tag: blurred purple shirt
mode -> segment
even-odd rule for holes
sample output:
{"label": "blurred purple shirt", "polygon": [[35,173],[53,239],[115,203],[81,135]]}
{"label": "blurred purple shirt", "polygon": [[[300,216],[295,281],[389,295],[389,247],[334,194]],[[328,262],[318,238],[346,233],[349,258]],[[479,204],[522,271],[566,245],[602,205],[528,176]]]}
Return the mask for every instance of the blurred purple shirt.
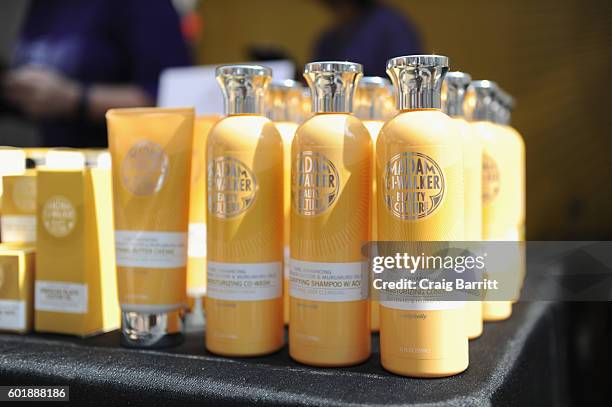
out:
{"label": "blurred purple shirt", "polygon": [[[31,4],[14,56],[14,66],[33,64],[47,66],[85,85],[96,84],[131,84],[141,86],[155,101],[160,71],[168,67],[189,65],[190,61],[188,50],[181,33],[178,16],[169,0],[33,0]],[[97,146],[106,144],[106,131],[103,123],[90,123],[83,120],[53,120],[39,124],[46,145]]]}
{"label": "blurred purple shirt", "polygon": [[421,46],[418,34],[406,17],[396,10],[383,6],[375,6],[365,12],[363,16],[348,25],[335,27],[321,36],[317,43],[315,54],[315,60],[343,60],[361,63],[364,67],[364,76],[379,76],[386,77],[385,69],[387,60],[393,57],[421,53]]}

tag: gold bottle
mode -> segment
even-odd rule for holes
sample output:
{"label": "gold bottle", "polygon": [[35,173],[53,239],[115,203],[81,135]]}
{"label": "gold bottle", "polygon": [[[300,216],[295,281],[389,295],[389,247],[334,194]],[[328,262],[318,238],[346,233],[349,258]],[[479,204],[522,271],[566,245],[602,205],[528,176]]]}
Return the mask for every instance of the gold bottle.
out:
{"label": "gold bottle", "polygon": [[[368,130],[372,139],[373,153],[375,157],[375,147],[378,134],[389,114],[390,109],[389,102],[392,96],[389,82],[386,78],[376,77],[363,77],[359,82],[355,98],[354,107],[355,115],[361,120]],[[372,191],[371,214],[371,241],[377,241],[377,235],[376,211],[377,211],[375,196],[376,196],[376,170],[375,165],[372,165]],[[371,299],[371,330],[378,333],[379,327],[379,302],[375,299]]]}
{"label": "gold bottle", "polygon": [[[520,216],[520,177],[518,171],[520,156],[520,146],[514,138],[496,122],[497,116],[497,96],[499,88],[496,83],[486,80],[472,82],[468,90],[467,114],[475,134],[480,138],[483,145],[483,181],[482,188],[483,210],[483,240],[494,241],[518,241],[517,229]],[[512,302],[508,300],[486,300],[492,296],[488,292],[483,303],[483,317],[485,321],[496,321],[510,318],[512,311]],[[487,277],[506,277],[511,273],[518,273],[519,256],[508,256],[508,261],[503,264],[488,264]]]}
{"label": "gold bottle", "polygon": [[274,122],[283,140],[284,183],[284,231],[283,235],[284,247],[283,314],[284,323],[289,324],[289,263],[290,257],[289,253],[290,231],[291,187],[291,145],[297,129],[302,120],[303,114],[303,88],[299,82],[292,80],[274,80],[270,83],[267,94],[266,113],[268,118]]}
{"label": "gold bottle", "polygon": [[[519,152],[519,158],[515,173],[518,177],[519,183],[518,191],[519,195],[516,199],[516,203],[519,204],[518,225],[514,234],[514,240],[521,242],[525,241],[526,196],[526,168],[525,145],[523,137],[511,124],[511,112],[515,105],[514,98],[505,91],[500,88],[497,93],[496,103],[497,111],[495,122],[515,141],[515,146],[518,146]],[[512,302],[518,301],[524,280],[526,269],[526,256],[524,243],[519,243],[513,250],[518,251],[519,264],[516,278],[512,279],[513,289]]]}
{"label": "gold bottle", "polygon": [[[453,121],[441,111],[441,85],[448,68],[448,58],[435,55],[418,55],[393,58],[387,62],[387,72],[394,84],[399,114],[385,124],[379,135],[376,148],[378,224],[378,241],[460,241],[464,239],[463,163],[460,139]],[[463,302],[452,301],[434,302],[388,301],[381,299],[380,314],[380,342],[381,362],[384,368],[397,374],[414,377],[443,377],[460,373],[468,367],[468,338],[464,322],[465,308]],[[402,179],[427,176],[432,182],[422,187],[403,186]]]}
{"label": "gold bottle", "polygon": [[[464,240],[471,242],[482,241],[482,144],[478,136],[474,134],[470,124],[466,121],[463,108],[466,90],[471,81],[470,75],[462,72],[448,72],[445,78],[442,88],[442,101],[443,111],[452,117],[462,141],[464,170]],[[474,339],[480,336],[483,330],[482,307],[482,302],[472,299],[466,303],[466,324],[469,338]]]}
{"label": "gold bottle", "polygon": [[371,355],[371,341],[369,318],[368,277],[361,248],[369,239],[372,152],[370,135],[361,121],[352,115],[352,100],[355,87],[362,74],[362,65],[348,62],[314,62],[306,65],[304,75],[311,90],[313,116],[299,127],[292,146],[292,181],[290,301],[289,349],[291,357],[301,363],[318,366],[345,366],[361,363]]}
{"label": "gold bottle", "polygon": [[254,65],[230,65],[217,68],[217,78],[224,93],[227,116],[219,121],[210,132],[207,143],[208,188],[207,247],[206,348],[213,353],[230,356],[253,356],[271,353],[283,347],[282,279],[283,261],[283,149],[281,136],[272,122],[263,116],[265,93],[272,74],[270,68]]}

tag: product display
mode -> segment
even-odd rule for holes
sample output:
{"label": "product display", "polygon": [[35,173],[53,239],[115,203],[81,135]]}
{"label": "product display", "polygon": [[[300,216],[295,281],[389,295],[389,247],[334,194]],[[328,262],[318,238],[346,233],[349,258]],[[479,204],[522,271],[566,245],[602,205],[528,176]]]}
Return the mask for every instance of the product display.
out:
{"label": "product display", "polygon": [[31,1],[0,1],[0,382],[0,404],[64,404],[90,406],[381,406],[612,406],[610,379],[612,323],[612,198],[609,97],[602,83],[610,70],[610,6],[605,0],[525,2],[421,2],[393,0],[249,1],[202,0],[114,1]]}
{"label": "product display", "polygon": [[127,346],[142,347],[160,347],[174,344],[182,340],[182,319],[187,300],[186,293],[187,238],[189,218],[189,191],[193,137],[194,110],[190,108],[180,109],[142,108],[138,109],[111,109],[106,114],[112,163],[114,223],[118,289],[122,315],[123,344]]}
{"label": "product display", "polygon": [[14,244],[0,244],[0,332],[28,333],[34,327],[34,290],[35,268],[35,250],[33,246]]}
{"label": "product display", "polygon": [[46,165],[37,169],[37,225],[35,303],[35,331],[87,336],[117,329],[120,323],[115,272],[115,249],[113,245],[113,221],[111,176],[108,153],[100,153],[100,159],[90,161],[90,166],[86,166],[85,157],[81,152],[66,150],[50,150],[47,154]]}
{"label": "product display", "polygon": [[[523,240],[525,219],[524,142],[508,122],[514,100],[491,81],[471,81],[469,74],[448,71],[448,58],[434,54],[392,58],[387,64],[388,79],[362,76],[362,66],[351,62],[311,62],[304,67],[308,90],[293,80],[271,80],[271,69],[257,65],[218,66],[216,73],[225,101],[225,115],[194,116],[193,109],[171,108],[110,109],[107,114],[110,149],[0,149],[6,197],[2,215],[5,240],[28,243],[27,230],[14,217],[33,216],[23,211],[27,196],[39,202],[30,204],[38,218],[38,268],[34,282],[33,249],[17,245],[0,247],[1,259],[24,277],[0,302],[0,328],[24,333],[29,329],[28,304],[34,306],[36,331],[86,336],[115,329],[122,322],[122,344],[129,347],[157,348],[181,343],[183,330],[205,330],[205,347],[212,353],[229,357],[260,356],[275,352],[284,346],[283,323],[289,324],[289,354],[295,361],[312,366],[337,367],[359,364],[371,356],[371,331],[380,331],[381,366],[396,374],[414,377],[445,377],[465,371],[469,363],[467,339],[483,334],[483,320],[503,320],[511,315],[512,301],[432,300],[406,291],[403,297],[381,297],[370,284],[365,246],[369,241],[414,243],[435,241]],[[517,300],[524,277],[525,252],[517,252],[516,261],[490,267],[483,278],[495,277],[512,286]],[[31,189],[19,184],[34,180]]]}
{"label": "product display", "polygon": [[208,135],[213,126],[222,118],[217,115],[195,117],[191,172],[191,179],[189,213],[189,220],[187,278],[187,293],[189,304],[189,312],[185,318],[186,329],[191,331],[204,329],[203,303],[206,292],[206,222],[207,202],[206,195],[207,181],[206,158],[206,146]]}
{"label": "product display", "polygon": [[[378,135],[380,130],[384,124],[385,120],[390,118],[392,111],[394,114],[394,105],[390,87],[391,85],[387,79],[379,77],[363,77],[359,82],[355,98],[355,115],[361,120],[368,130],[372,139],[373,157],[375,157],[375,148]],[[376,200],[376,166],[372,164],[372,188],[371,211],[371,241],[377,241],[377,222],[376,215],[377,211]],[[379,329],[379,304],[377,300],[371,299],[371,330],[376,333]]]}
{"label": "product display", "polygon": [[217,68],[217,78],[224,95],[226,116],[217,123],[209,134],[207,145],[208,191],[207,238],[207,294],[205,305],[207,323],[205,337],[207,351],[228,356],[256,356],[278,351],[284,344],[282,299],[284,198],[283,191],[283,141],[273,122],[264,116],[264,105],[267,88],[271,78],[271,69],[256,65],[230,65]]}
{"label": "product display", "polygon": [[[463,107],[467,88],[471,81],[470,75],[462,72],[449,72],[444,79],[442,90],[442,99],[443,111],[451,117],[456,126],[462,142],[464,174],[464,240],[472,242],[482,241],[482,178],[483,152],[481,140],[474,133],[470,125],[465,119],[465,115]],[[466,322],[469,339],[475,339],[483,333],[482,302],[473,299],[466,302]]]}
{"label": "product display", "polygon": [[291,148],[295,132],[305,116],[303,110],[303,88],[298,82],[291,80],[272,81],[269,86],[266,105],[267,117],[274,122],[283,140],[284,180],[283,184],[284,198],[283,197],[285,215],[283,236],[284,242],[284,267],[283,290],[283,308],[285,325],[289,323],[289,297],[290,227],[291,195]]}
{"label": "product display", "polygon": [[[464,239],[463,159],[461,139],[453,120],[440,111],[442,82],[448,69],[448,58],[436,55],[420,55],[394,58],[388,61],[387,70],[396,90],[397,109],[401,112],[385,124],[379,135],[376,148],[378,224],[378,241],[460,241]],[[417,377],[441,377],[460,373],[468,367],[468,338],[464,321],[465,305],[461,302],[419,302],[415,301],[381,301],[380,323],[381,361],[384,368],[398,374]]]}
{"label": "product display", "polygon": [[372,142],[368,131],[361,121],[351,114],[355,88],[362,74],[362,65],[348,62],[314,62],[306,65],[304,75],[311,90],[313,115],[298,128],[292,147],[292,169],[290,303],[289,352],[292,358],[302,363],[318,366],[345,366],[363,362],[370,356],[371,344],[369,312],[367,263],[360,248],[370,240],[370,219]]}

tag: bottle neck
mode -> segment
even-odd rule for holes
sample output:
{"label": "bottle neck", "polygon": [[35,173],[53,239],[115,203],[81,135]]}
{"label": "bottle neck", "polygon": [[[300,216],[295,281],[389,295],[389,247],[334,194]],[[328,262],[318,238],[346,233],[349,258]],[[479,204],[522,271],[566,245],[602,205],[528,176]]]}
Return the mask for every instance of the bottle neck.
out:
{"label": "bottle neck", "polygon": [[303,114],[302,109],[302,103],[301,92],[282,92],[268,91],[268,100],[265,107],[266,109],[266,114],[269,119],[276,122],[300,122]]}
{"label": "bottle neck", "polygon": [[452,117],[465,117],[463,106],[465,94],[465,89],[462,87],[456,87],[448,86],[446,92],[445,109],[445,113]]}
{"label": "bottle neck", "polygon": [[326,71],[308,72],[304,74],[310,89],[312,104],[311,108],[313,113],[352,113],[353,109],[353,98],[358,81],[362,76],[360,72],[350,71],[340,71],[330,70]]}
{"label": "bottle neck", "polygon": [[253,114],[260,115],[264,115],[264,99],[263,95],[247,95],[237,92],[228,94],[225,99],[225,110],[227,115]]}
{"label": "bottle neck", "polygon": [[441,92],[442,84],[448,68],[447,66],[437,65],[429,65],[427,66],[402,66],[387,69],[396,90],[396,102],[398,110],[431,109],[441,109]]}
{"label": "bottle neck", "polygon": [[355,97],[353,105],[354,109],[353,111],[356,116],[362,120],[371,120],[373,121],[384,120],[388,114],[389,110],[389,104],[390,96],[387,90],[383,89],[379,89],[369,90],[359,89]]}
{"label": "bottle neck", "polygon": [[480,100],[476,102],[470,117],[471,121],[484,121],[497,122],[497,116],[491,105],[488,101],[484,100]]}
{"label": "bottle neck", "polygon": [[396,101],[398,110],[436,109],[441,109],[441,94],[440,90],[432,89],[409,89],[404,91],[400,90],[397,94]]}
{"label": "bottle neck", "polygon": [[318,91],[319,90],[312,91],[312,113],[351,113],[353,109],[353,89],[348,90],[344,89],[333,92],[327,92],[324,90]]}

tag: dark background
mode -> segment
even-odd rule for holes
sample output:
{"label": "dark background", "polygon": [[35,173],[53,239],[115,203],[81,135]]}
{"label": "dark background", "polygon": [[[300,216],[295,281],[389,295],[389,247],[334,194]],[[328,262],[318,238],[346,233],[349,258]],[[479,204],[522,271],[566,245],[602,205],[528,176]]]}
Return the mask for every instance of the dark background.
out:
{"label": "dark background", "polygon": [[[435,1],[392,0],[382,2],[393,6],[416,26],[422,40],[423,53],[436,53],[449,56],[451,69],[466,71],[475,79],[490,79],[496,81],[516,98],[518,103],[513,115],[513,125],[524,135],[527,151],[527,237],[531,240],[558,240],[609,239],[612,235],[612,182],[609,175],[612,170],[612,124],[610,112],[610,79],[612,52],[612,2],[605,0],[511,0],[503,1],[471,0],[463,1],[441,0]],[[317,0],[266,0],[260,1],[236,0],[229,7],[226,0],[207,0],[200,2],[199,11],[203,19],[203,30],[196,47],[198,63],[212,64],[248,60],[252,47],[265,46],[283,51],[296,60],[298,69],[311,58],[313,44],[324,29],[332,23],[330,12]]]}

